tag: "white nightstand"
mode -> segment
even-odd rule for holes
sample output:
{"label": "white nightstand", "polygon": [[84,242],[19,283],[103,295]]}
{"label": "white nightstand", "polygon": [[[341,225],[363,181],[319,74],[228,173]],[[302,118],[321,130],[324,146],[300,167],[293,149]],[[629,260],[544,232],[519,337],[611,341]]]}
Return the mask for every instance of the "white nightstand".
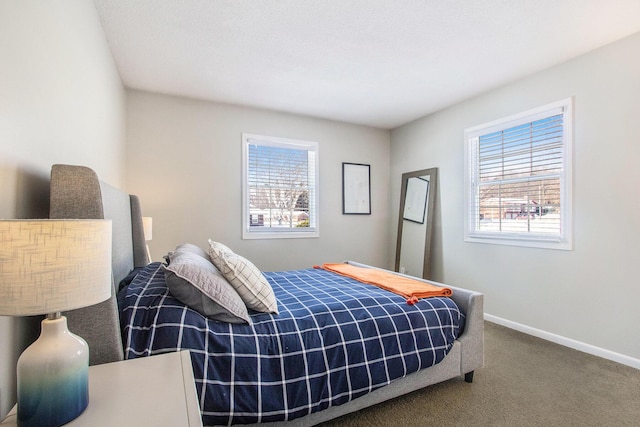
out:
{"label": "white nightstand", "polygon": [[[183,351],[94,366],[89,367],[89,404],[86,410],[76,419],[64,426],[84,426],[98,427],[103,426],[165,426],[170,427],[193,426],[202,426],[189,351]],[[0,427],[17,426],[17,410],[15,406],[0,425]]]}

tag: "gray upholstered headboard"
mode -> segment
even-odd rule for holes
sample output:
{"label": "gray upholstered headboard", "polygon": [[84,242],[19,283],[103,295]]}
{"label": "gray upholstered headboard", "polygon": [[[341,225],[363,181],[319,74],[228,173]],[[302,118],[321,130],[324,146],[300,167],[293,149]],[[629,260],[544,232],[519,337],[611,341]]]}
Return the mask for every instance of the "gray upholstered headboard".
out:
{"label": "gray upholstered headboard", "polygon": [[112,297],[105,302],[89,307],[71,311],[66,313],[69,329],[86,340],[89,346],[90,360],[91,365],[123,360],[123,349],[115,291],[118,283],[129,274],[134,267],[140,267],[149,263],[143,231],[141,206],[137,197],[126,193],[100,181],[95,172],[88,167],[56,164],[52,166],[50,193],[50,219],[111,219],[113,232],[112,265]]}

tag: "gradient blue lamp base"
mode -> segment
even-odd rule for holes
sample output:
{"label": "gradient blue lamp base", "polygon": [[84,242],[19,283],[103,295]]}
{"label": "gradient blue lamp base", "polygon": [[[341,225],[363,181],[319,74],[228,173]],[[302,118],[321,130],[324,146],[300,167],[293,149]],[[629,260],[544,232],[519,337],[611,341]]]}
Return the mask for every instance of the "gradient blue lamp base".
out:
{"label": "gradient blue lamp base", "polygon": [[88,370],[89,352],[86,341],[68,331],[66,317],[43,319],[40,337],[22,353],[18,361],[17,369],[18,395],[18,427],[55,427],[60,426],[78,417],[88,407]]}

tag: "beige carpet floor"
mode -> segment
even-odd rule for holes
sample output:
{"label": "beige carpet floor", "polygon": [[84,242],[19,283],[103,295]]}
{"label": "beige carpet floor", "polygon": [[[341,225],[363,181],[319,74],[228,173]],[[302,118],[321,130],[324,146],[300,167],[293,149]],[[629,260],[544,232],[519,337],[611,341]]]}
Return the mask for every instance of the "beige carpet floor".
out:
{"label": "beige carpet floor", "polygon": [[466,383],[460,378],[429,387],[323,424],[323,427],[349,426],[640,426],[640,370],[577,351],[485,321],[485,367],[476,371],[473,384]]}

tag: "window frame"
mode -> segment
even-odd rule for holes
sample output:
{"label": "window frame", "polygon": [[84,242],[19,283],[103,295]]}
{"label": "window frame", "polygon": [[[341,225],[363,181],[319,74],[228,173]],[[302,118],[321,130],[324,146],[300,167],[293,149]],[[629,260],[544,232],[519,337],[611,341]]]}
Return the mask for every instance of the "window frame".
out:
{"label": "window frame", "polygon": [[[246,133],[242,133],[242,226],[242,239],[280,239],[313,238],[319,238],[319,158],[319,143],[311,141]],[[283,148],[303,149],[314,152],[314,170],[309,173],[313,174],[314,186],[309,192],[309,211],[310,227],[294,231],[290,228],[282,229],[274,228],[258,229],[250,225],[250,203],[249,178],[249,146],[257,141],[259,145]]]}
{"label": "window frame", "polygon": [[[465,189],[464,212],[464,238],[465,242],[495,244],[526,247],[568,250],[573,250],[572,197],[573,130],[573,98],[569,97],[562,100],[493,121],[468,128],[464,130],[465,152],[465,174],[464,181]],[[563,148],[562,169],[559,174],[560,192],[560,233],[547,235],[498,231],[485,231],[477,229],[480,219],[478,200],[478,168],[477,153],[480,137],[498,131],[510,129],[520,125],[537,121],[558,114],[562,114],[563,118],[562,150]]]}

